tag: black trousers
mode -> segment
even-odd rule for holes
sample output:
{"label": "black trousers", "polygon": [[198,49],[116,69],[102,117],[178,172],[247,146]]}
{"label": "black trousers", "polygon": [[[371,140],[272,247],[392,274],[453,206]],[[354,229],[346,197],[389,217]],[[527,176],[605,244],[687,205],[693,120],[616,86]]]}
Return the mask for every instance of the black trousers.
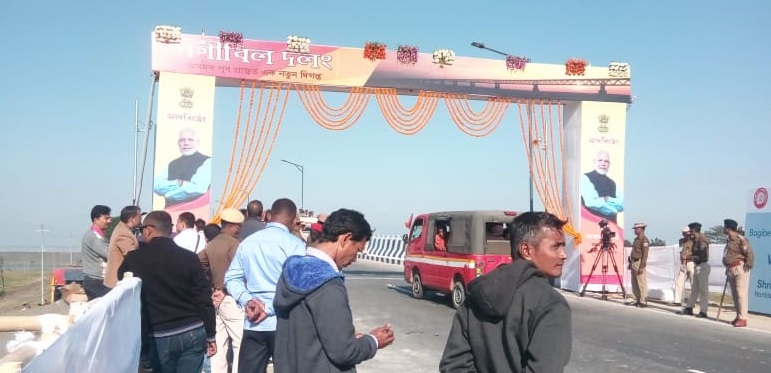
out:
{"label": "black trousers", "polygon": [[92,277],[88,275],[84,275],[83,284],[82,286],[86,294],[89,301],[102,296],[106,295],[111,289],[106,287],[103,283],[104,279]]}
{"label": "black trousers", "polygon": [[239,366],[238,373],[262,373],[266,372],[268,361],[274,354],[275,331],[260,331],[244,330],[239,351]]}

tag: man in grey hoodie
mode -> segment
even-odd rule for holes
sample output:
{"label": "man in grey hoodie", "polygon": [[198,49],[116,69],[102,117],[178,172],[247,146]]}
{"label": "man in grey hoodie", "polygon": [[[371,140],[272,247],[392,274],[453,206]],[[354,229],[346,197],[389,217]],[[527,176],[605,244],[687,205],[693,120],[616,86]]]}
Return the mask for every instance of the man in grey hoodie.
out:
{"label": "man in grey hoodie", "polygon": [[565,222],[546,212],[528,212],[517,216],[513,221],[510,231],[510,241],[513,263],[502,266],[485,276],[477,278],[469,283],[466,302],[456,313],[439,367],[441,372],[562,372],[570,359],[572,341],[571,330],[571,310],[564,297],[550,286],[547,278],[560,277],[566,256],[563,227]]}
{"label": "man in grey hoodie", "polygon": [[278,320],[275,339],[274,368],[275,373],[334,372],[355,372],[357,364],[374,357],[378,349],[386,347],[394,341],[394,332],[389,324],[376,328],[368,334],[355,333],[346,287],[341,270],[355,261],[358,253],[362,251],[372,234],[370,226],[361,213],[351,210],[341,209],[329,215],[321,229],[321,234],[315,237],[305,256],[292,256],[287,259],[277,286],[274,306]]}

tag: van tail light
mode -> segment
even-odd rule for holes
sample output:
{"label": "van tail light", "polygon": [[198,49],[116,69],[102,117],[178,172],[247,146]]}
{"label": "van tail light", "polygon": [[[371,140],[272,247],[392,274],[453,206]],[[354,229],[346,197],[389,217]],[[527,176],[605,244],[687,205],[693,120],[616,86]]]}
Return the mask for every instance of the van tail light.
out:
{"label": "van tail light", "polygon": [[483,275],[484,273],[485,262],[483,261],[476,261],[475,270],[475,276],[478,277]]}
{"label": "van tail light", "polygon": [[504,215],[507,216],[516,216],[517,214],[517,212],[515,211],[504,211]]}

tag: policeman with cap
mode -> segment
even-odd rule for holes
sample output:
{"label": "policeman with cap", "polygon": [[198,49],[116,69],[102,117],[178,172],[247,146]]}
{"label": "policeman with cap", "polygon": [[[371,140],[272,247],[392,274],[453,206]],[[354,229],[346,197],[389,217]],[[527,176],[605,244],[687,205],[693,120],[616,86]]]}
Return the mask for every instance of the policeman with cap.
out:
{"label": "policeman with cap", "polygon": [[693,262],[694,266],[694,273],[691,290],[691,294],[687,304],[681,313],[687,315],[693,315],[693,309],[697,300],[699,301],[699,313],[695,316],[701,318],[706,318],[709,304],[709,275],[711,268],[708,262],[709,258],[709,240],[701,234],[701,224],[697,222],[689,224],[692,246],[692,252],[690,258]]}
{"label": "policeman with cap", "polygon": [[694,276],[694,264],[691,258],[692,254],[693,240],[691,239],[690,228],[687,226],[681,229],[682,238],[679,239],[680,255],[680,259],[681,265],[675,282],[674,297],[673,305],[681,306],[684,286],[687,280],[693,290],[692,284]]}
{"label": "policeman with cap", "polygon": [[724,219],[724,230],[728,237],[724,252],[723,263],[726,268],[726,277],[731,290],[734,306],[736,313],[736,319],[731,323],[735,327],[747,327],[748,295],[750,275],[750,270],[754,263],[754,253],[747,239],[738,233],[738,224],[735,220],[729,219]]}
{"label": "policeman with cap", "polygon": [[637,223],[632,227],[636,236],[633,242],[629,260],[630,264],[633,293],[636,299],[635,305],[638,307],[647,307],[647,285],[645,268],[646,267],[650,243],[644,232],[647,225],[643,223]]}
{"label": "policeman with cap", "polygon": [[[215,310],[217,353],[211,357],[211,371],[215,373],[232,371],[237,372],[238,368],[240,347],[243,333],[244,311],[238,305],[235,299],[227,291],[224,281],[224,276],[234,257],[240,244],[239,235],[240,229],[245,219],[244,214],[237,209],[227,208],[221,212],[221,230],[219,234],[209,241],[204,250],[197,255],[205,271],[210,274],[210,283],[212,290],[212,300],[214,304]],[[232,348],[233,356],[232,364],[227,363],[228,348]]]}

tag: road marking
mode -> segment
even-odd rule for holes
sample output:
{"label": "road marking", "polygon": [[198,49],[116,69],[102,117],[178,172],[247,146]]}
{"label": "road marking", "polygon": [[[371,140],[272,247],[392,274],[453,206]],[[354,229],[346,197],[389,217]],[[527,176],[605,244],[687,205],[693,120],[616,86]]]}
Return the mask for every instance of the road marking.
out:
{"label": "road marking", "polygon": [[353,277],[355,276],[346,276],[346,281],[351,280],[391,280],[398,279],[401,277],[375,277],[359,276]]}
{"label": "road marking", "polygon": [[706,372],[694,369],[690,369],[686,371],[689,371],[687,372],[696,373],[706,373]]}

